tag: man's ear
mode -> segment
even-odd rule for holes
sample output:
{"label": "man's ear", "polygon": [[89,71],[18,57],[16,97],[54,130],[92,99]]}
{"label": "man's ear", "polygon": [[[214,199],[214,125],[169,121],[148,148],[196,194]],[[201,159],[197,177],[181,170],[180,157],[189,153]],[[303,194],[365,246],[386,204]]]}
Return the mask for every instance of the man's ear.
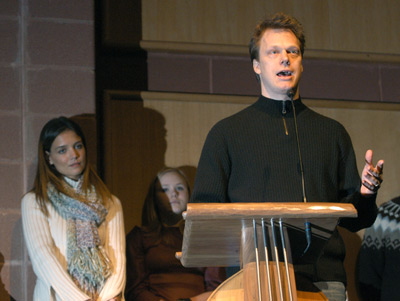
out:
{"label": "man's ear", "polygon": [[256,74],[260,74],[261,72],[260,67],[260,63],[255,59],[253,59],[253,69]]}

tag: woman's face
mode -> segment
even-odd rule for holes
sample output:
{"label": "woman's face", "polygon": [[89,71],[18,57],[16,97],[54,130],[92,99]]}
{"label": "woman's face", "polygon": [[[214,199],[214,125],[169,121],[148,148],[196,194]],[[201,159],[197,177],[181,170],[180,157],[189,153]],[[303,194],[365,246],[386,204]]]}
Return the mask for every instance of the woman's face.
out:
{"label": "woman's face", "polygon": [[53,142],[50,149],[50,152],[46,152],[48,156],[49,163],[54,166],[59,173],[69,178],[77,180],[80,176],[85,168],[86,164],[86,152],[82,140],[74,131],[70,130],[66,130],[59,134]]}
{"label": "woman's face", "polygon": [[158,187],[156,195],[161,211],[171,211],[176,214],[180,214],[186,209],[189,198],[189,191],[185,180],[178,172],[171,171],[159,177],[160,187]]}

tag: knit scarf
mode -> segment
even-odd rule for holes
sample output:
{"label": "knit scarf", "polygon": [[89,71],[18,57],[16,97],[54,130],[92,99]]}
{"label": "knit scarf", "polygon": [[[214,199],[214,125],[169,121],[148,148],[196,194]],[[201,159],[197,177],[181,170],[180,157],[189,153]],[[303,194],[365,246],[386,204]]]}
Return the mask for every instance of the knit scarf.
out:
{"label": "knit scarf", "polygon": [[57,191],[51,183],[48,184],[48,196],[52,204],[56,210],[67,222],[67,256],[68,272],[74,281],[80,288],[84,292],[93,298],[97,297],[105,282],[111,273],[111,263],[105,251],[100,243],[98,228],[105,219],[108,211],[102,204],[97,201],[97,196],[93,187],[88,194],[84,194],[81,190],[82,182],[82,177],[77,183],[65,177],[65,181],[69,184],[65,184],[66,189],[74,189],[69,186],[74,186],[76,194],[85,198],[85,202],[73,198]]}

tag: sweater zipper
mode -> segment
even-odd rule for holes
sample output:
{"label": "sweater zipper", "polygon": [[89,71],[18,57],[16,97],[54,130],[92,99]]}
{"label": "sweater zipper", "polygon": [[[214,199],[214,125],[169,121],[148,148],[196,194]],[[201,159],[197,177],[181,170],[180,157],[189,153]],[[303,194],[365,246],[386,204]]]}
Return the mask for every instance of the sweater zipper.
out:
{"label": "sweater zipper", "polygon": [[285,116],[287,112],[286,110],[285,101],[282,101],[282,116],[283,114],[282,118],[285,131],[285,133],[288,137],[288,131],[285,118],[284,116]]}
{"label": "sweater zipper", "polygon": [[285,133],[288,137],[288,130],[286,124],[285,118],[282,116],[283,123],[285,131]]}

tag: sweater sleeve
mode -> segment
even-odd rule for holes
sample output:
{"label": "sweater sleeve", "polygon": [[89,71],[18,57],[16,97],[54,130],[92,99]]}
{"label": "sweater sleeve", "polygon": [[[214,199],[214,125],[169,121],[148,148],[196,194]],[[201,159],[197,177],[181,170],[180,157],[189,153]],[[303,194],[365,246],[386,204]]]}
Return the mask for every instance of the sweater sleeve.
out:
{"label": "sweater sleeve", "polygon": [[344,127],[340,144],[341,152],[341,161],[339,165],[339,202],[352,203],[357,211],[357,218],[344,218],[339,220],[339,225],[353,232],[356,232],[360,230],[371,226],[374,222],[377,216],[376,194],[366,195],[362,195],[360,192],[361,182],[357,167],[356,158],[350,137]]}
{"label": "sweater sleeve", "polygon": [[99,300],[109,300],[121,294],[123,297],[123,292],[125,285],[125,269],[126,265],[125,252],[125,238],[123,214],[121,203],[116,197],[113,197],[113,201],[108,213],[106,221],[107,223],[105,248],[112,263],[112,267],[113,271],[111,276],[107,280],[99,296]]}
{"label": "sweater sleeve", "polygon": [[196,176],[191,201],[195,203],[212,202],[229,202],[227,192],[231,165],[227,146],[223,135],[216,126],[209,133],[204,144],[196,173]]}
{"label": "sweater sleeve", "polygon": [[206,291],[212,291],[216,289],[226,278],[226,275],[225,268],[217,267],[209,267],[207,268],[206,268],[204,273],[205,287]]}
{"label": "sweater sleeve", "polygon": [[75,284],[67,272],[58,260],[56,252],[58,252],[53,240],[47,218],[40,209],[33,193],[29,193],[22,198],[21,210],[23,230],[25,240],[27,248],[34,271],[37,277],[48,287],[50,296],[50,290],[53,289],[61,300],[88,300],[91,298],[83,293]]}
{"label": "sweater sleeve", "polygon": [[159,301],[161,297],[158,297],[149,290],[145,279],[147,275],[145,264],[145,254],[142,237],[141,231],[139,227],[135,227],[127,236],[126,242],[127,246],[126,250],[127,266],[127,285],[125,293],[125,297],[127,301],[135,300],[140,301]]}
{"label": "sweater sleeve", "polygon": [[356,232],[360,230],[371,226],[374,222],[376,218],[378,210],[376,203],[376,194],[368,195],[363,195],[358,191],[344,199],[349,203],[353,204],[357,211],[357,218],[341,218],[338,225],[347,229],[352,232]]}

